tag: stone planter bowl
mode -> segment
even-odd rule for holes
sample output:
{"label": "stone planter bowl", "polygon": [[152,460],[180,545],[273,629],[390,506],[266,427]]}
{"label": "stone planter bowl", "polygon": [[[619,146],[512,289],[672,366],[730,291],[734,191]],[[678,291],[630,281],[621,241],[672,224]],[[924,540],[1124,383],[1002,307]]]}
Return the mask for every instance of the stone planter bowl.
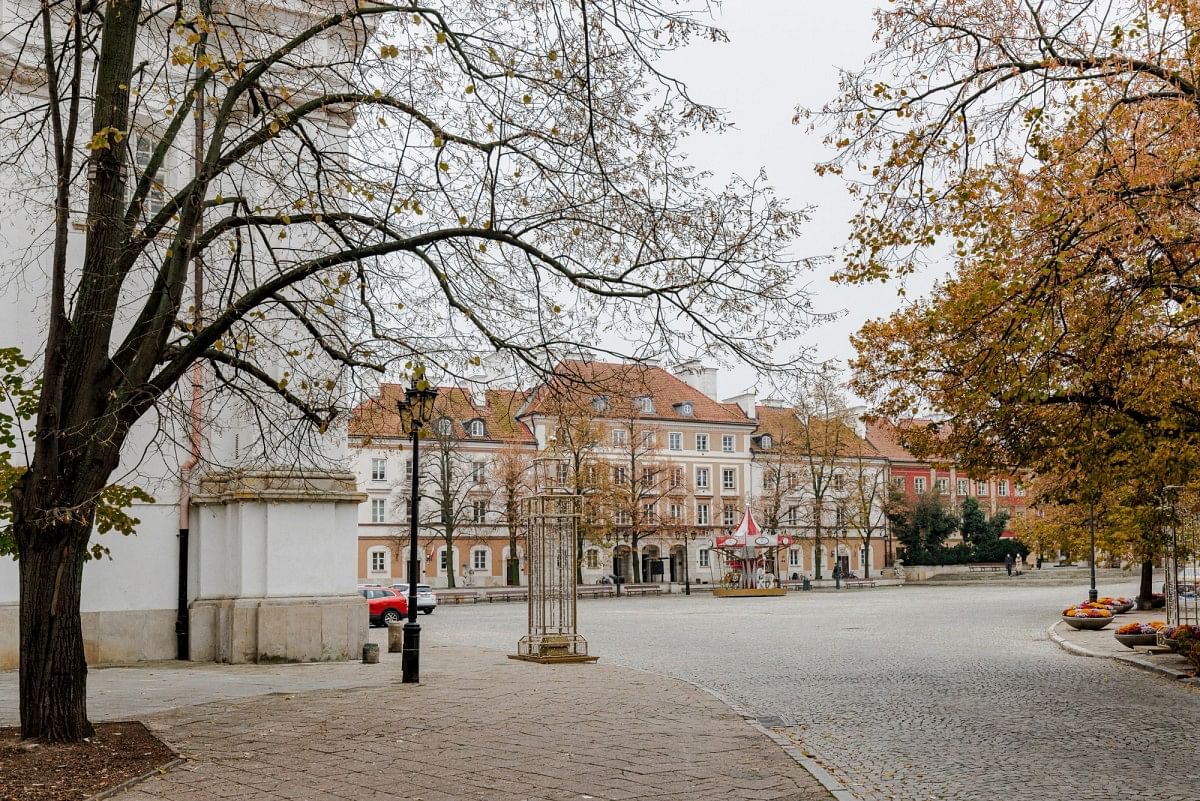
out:
{"label": "stone planter bowl", "polygon": [[1071,617],[1063,616],[1062,620],[1073,628],[1080,630],[1100,630],[1106,627],[1113,621],[1114,617],[1089,618],[1091,617]]}
{"label": "stone planter bowl", "polygon": [[1148,634],[1130,634],[1124,635],[1118,634],[1114,634],[1115,639],[1121,644],[1131,649],[1138,646],[1152,646],[1157,644],[1157,634],[1152,633]]}

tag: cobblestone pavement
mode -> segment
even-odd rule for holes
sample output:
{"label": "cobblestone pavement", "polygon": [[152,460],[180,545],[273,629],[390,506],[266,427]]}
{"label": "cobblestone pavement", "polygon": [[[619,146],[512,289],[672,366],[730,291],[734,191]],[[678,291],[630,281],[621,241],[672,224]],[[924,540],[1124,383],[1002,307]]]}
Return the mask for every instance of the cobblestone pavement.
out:
{"label": "cobblestone pavement", "polygon": [[[1190,735],[1200,714],[1200,691],[1114,661],[1069,655],[1049,640],[1046,631],[1063,607],[1086,596],[1086,588],[987,585],[794,593],[785,598],[717,599],[702,595],[579,602],[580,629],[602,661],[630,665],[688,679],[719,691],[793,739],[865,801],[901,800],[1030,801],[1195,801],[1200,798],[1200,740]],[[435,620],[425,621],[428,641],[470,643],[511,650],[525,624],[524,608],[486,605],[439,609]],[[1135,594],[1135,585],[1102,585],[1101,594]]]}
{"label": "cobblestone pavement", "polygon": [[[429,644],[423,653],[422,685],[401,685],[398,655],[385,655],[382,664],[241,667],[197,666],[95,670],[91,675],[93,720],[137,715],[188,759],[183,765],[114,797],[120,801],[200,801],[210,799],[351,799],[355,801],[565,801],[569,799],[696,801],[758,800],[831,801],[830,793],[776,745],[711,695],[681,681],[612,665],[543,666],[511,661],[491,650]],[[192,704],[143,718],[142,710],[180,703]],[[8,696],[8,684],[0,682],[0,697]]]}

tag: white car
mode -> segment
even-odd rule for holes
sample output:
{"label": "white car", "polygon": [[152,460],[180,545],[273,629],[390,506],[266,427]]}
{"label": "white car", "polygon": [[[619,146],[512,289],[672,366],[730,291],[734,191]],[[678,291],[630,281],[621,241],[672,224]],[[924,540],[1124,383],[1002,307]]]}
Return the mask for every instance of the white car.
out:
{"label": "white car", "polygon": [[[424,614],[432,614],[437,606],[437,598],[431,586],[427,584],[417,584],[417,609]],[[402,592],[407,597],[409,589],[409,584],[398,582],[392,584],[392,589]]]}

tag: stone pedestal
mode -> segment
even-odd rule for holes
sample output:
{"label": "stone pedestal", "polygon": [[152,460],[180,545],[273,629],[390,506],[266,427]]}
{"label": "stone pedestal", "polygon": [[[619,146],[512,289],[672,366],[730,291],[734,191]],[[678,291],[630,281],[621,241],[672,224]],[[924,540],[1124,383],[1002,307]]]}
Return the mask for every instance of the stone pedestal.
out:
{"label": "stone pedestal", "polygon": [[190,608],[190,658],[195,661],[245,662],[292,662],[358,659],[367,636],[366,602],[357,594],[357,506],[366,497],[356,491],[354,474],[310,471],[241,471],[211,474],[202,479],[191,506],[190,584],[199,591]]}

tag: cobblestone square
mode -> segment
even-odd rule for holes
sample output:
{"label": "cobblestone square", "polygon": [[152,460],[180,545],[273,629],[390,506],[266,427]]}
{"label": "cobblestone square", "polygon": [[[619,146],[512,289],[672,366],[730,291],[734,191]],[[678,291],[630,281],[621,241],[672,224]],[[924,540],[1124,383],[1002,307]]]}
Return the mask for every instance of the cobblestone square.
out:
{"label": "cobblestone square", "polygon": [[[987,585],[789,594],[786,598],[714,599],[705,594],[579,602],[580,629],[603,662],[623,664],[686,679],[719,692],[811,754],[864,801],[925,801],[993,799],[1194,801],[1200,798],[1200,742],[1190,734],[1200,716],[1200,690],[1108,660],[1072,656],[1050,642],[1046,630],[1062,607],[1085,596],[1086,588]],[[447,607],[423,622],[428,642],[468,643],[511,651],[525,623],[522,604]],[[1134,595],[1134,585],[1102,586],[1104,593]]]}

